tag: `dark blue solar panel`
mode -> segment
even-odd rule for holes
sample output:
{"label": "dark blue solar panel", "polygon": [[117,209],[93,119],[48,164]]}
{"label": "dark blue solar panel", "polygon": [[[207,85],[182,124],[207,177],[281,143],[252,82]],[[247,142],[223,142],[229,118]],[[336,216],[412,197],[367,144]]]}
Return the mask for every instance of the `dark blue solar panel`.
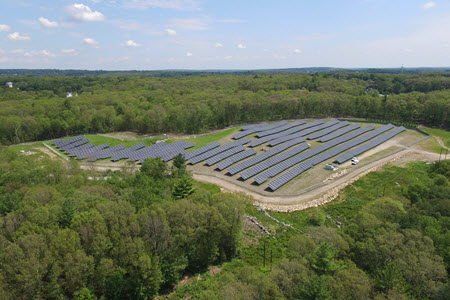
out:
{"label": "dark blue solar panel", "polygon": [[252,149],[250,149],[233,156],[217,164],[217,168],[221,171],[234,164],[240,161],[256,154],[256,150]]}

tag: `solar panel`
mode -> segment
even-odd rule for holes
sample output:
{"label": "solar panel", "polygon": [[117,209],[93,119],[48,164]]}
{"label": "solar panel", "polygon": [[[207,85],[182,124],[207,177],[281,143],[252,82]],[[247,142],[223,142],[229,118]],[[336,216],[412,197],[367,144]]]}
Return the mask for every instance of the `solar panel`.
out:
{"label": "solar panel", "polygon": [[248,145],[251,147],[255,147],[265,143],[284,136],[290,135],[291,133],[300,131],[320,125],[324,123],[324,121],[320,120],[301,125],[275,134],[274,134],[263,137],[253,141]]}
{"label": "solar panel", "polygon": [[299,155],[290,158],[278,164],[261,174],[254,178],[258,184],[262,184],[270,178],[275,176],[292,167],[297,164],[314,156],[335,146],[346,141],[348,141],[362,134],[374,129],[372,125],[362,128],[333,140],[326,143],[320,145]]}
{"label": "solar panel", "polygon": [[245,138],[231,143],[226,144],[203,153],[199,155],[189,159],[189,161],[193,164],[194,164],[198,163],[218,154],[227,150],[234,147],[245,144],[250,142],[252,140],[249,138]]}
{"label": "solar panel", "polygon": [[306,121],[304,120],[298,120],[300,121],[295,121],[279,127],[274,129],[267,130],[260,132],[259,132],[255,135],[259,138],[273,134],[289,129],[294,127],[306,124]]}
{"label": "solar panel", "polygon": [[250,135],[257,132],[271,130],[278,128],[287,124],[288,122],[284,120],[271,125],[269,125],[262,127],[257,127],[251,128],[247,130],[240,132],[234,135],[233,134],[233,139],[239,139],[246,136]]}
{"label": "solar panel", "polygon": [[282,153],[255,166],[247,170],[240,174],[241,178],[245,179],[246,180],[263,171],[289,158],[300,153],[301,152],[309,148],[311,146],[310,145],[306,143],[302,143],[302,144],[292,149]]}
{"label": "solar panel", "polygon": [[353,157],[365,152],[370,149],[374,148],[395,136],[396,135],[406,130],[403,126],[399,127],[398,127],[387,133],[378,138],[371,141],[361,146],[351,150],[337,157],[336,156],[336,161],[340,164],[352,158]]}
{"label": "solar panel", "polygon": [[240,145],[240,146],[235,147],[221,153],[210,158],[206,161],[206,164],[209,166],[213,165],[233,155],[243,151],[246,149],[244,146]]}
{"label": "solar panel", "polygon": [[66,146],[67,145],[72,143],[83,139],[83,136],[81,135],[69,139],[65,141],[62,141],[62,139],[56,140],[53,143],[58,147]]}
{"label": "solar panel", "polygon": [[113,153],[113,154],[111,157],[113,161],[117,161],[123,159],[127,159],[136,151],[145,147],[145,144],[141,142],[131,147]]}
{"label": "solar panel", "polygon": [[218,141],[214,141],[216,142],[213,142],[190,152],[185,155],[185,159],[188,160],[191,158],[201,154],[210,150],[216,148],[220,146],[220,144]]}
{"label": "solar panel", "polygon": [[323,130],[316,132],[313,133],[309,135],[308,136],[307,138],[308,140],[315,139],[328,134],[338,129],[349,125],[349,123],[348,121],[344,121],[336,124]]}
{"label": "solar panel", "polygon": [[353,124],[349,126],[331,133],[321,137],[319,140],[321,142],[326,142],[337,137],[349,132],[356,129],[360,128],[360,125],[358,124]]}
{"label": "solar panel", "polygon": [[125,149],[125,146],[121,145],[117,145],[119,146],[116,146],[102,150],[96,153],[95,157],[92,158],[92,160],[105,159],[111,157],[111,156],[114,152],[119,151]]}
{"label": "solar panel", "polygon": [[240,126],[243,131],[254,128],[259,127],[264,127],[268,125],[268,123],[264,122],[265,123],[256,124],[246,125]]}
{"label": "solar panel", "polygon": [[299,138],[285,143],[277,147],[271,149],[250,159],[240,163],[228,169],[228,172],[233,175],[260,162],[277,154],[297,144],[301,143],[305,141],[303,138]]}
{"label": "solar panel", "polygon": [[217,164],[217,168],[221,171],[225,169],[231,165],[236,163],[240,161],[256,154],[257,153],[256,150],[252,149],[250,149],[245,151],[231,157],[225,160],[224,160]]}
{"label": "solar panel", "polygon": [[80,140],[79,140],[75,142],[68,144],[64,146],[61,146],[60,149],[66,151],[66,150],[80,146],[89,142],[89,140],[87,139],[82,139]]}
{"label": "solar panel", "polygon": [[243,131],[239,132],[234,135],[233,134],[233,139],[237,139],[236,140],[241,138],[252,134],[256,132],[256,129],[250,129]]}
{"label": "solar panel", "polygon": [[[329,158],[346,150],[373,138],[373,137],[393,128],[394,127],[392,124],[388,124],[371,132],[328,151],[309,160],[304,162],[290,170],[278,178],[273,181],[268,185],[271,190],[274,191],[288,182],[301,174],[313,166]],[[404,130],[404,128],[399,128],[399,130],[393,130],[393,132],[387,134],[375,140],[378,144],[383,142],[388,139]],[[368,144],[372,144],[373,141]]]}
{"label": "solar panel", "polygon": [[311,133],[327,128],[336,124],[340,122],[339,121],[335,119],[326,123],[316,126],[302,130],[296,133],[290,135],[286,135],[273,140],[268,143],[272,146],[274,146],[292,139],[305,136]]}

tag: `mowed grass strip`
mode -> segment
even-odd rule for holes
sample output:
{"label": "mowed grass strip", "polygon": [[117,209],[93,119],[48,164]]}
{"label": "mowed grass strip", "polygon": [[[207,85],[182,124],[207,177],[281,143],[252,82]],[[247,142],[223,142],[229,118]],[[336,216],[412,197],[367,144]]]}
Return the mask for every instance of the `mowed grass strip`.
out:
{"label": "mowed grass strip", "polygon": [[192,142],[195,143],[195,147],[186,150],[188,151],[188,152],[204,146],[215,141],[221,140],[222,138],[226,137],[235,131],[239,130],[241,128],[239,127],[235,127],[229,129],[212,134],[194,138],[184,139],[186,143]]}

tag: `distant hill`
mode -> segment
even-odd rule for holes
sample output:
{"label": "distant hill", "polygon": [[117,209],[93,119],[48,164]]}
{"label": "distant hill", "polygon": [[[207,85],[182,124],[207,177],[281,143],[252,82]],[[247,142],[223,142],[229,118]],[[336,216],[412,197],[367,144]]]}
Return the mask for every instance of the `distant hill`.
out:
{"label": "distant hill", "polygon": [[46,69],[0,69],[0,76],[131,76],[154,77],[192,76],[207,75],[221,75],[225,74],[242,75],[254,75],[287,74],[310,73],[373,73],[396,74],[438,74],[445,75],[450,74],[450,67],[434,68],[347,68],[319,67],[311,67],[309,68],[295,68],[273,69],[241,70],[223,70],[219,69],[203,70],[154,70],[150,71],[140,70],[109,71],[103,70],[78,70]]}

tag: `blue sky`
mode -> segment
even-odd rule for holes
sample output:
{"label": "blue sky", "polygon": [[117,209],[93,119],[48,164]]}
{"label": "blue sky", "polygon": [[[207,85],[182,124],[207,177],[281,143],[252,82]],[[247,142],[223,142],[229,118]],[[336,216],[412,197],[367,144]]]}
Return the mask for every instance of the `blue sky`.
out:
{"label": "blue sky", "polygon": [[9,1],[0,0],[0,68],[52,68],[69,69],[144,70],[167,69],[247,69],[317,67],[325,66],[336,67],[433,67],[450,66],[450,0],[427,1],[411,0],[345,0],[337,1],[323,0],[309,1],[229,0],[225,1],[189,0],[110,0],[58,1],[23,0]]}

